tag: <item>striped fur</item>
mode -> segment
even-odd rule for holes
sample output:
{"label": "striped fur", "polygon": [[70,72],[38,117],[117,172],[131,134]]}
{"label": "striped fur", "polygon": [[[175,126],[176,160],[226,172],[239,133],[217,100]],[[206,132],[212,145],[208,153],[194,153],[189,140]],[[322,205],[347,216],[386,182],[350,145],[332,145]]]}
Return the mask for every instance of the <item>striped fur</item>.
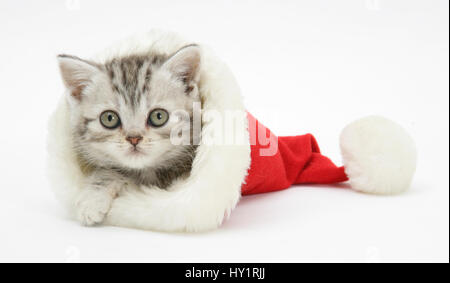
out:
{"label": "striped fur", "polygon": [[[91,177],[87,179],[87,191],[98,191],[98,188],[105,187],[104,197],[116,195],[129,184],[135,185],[156,186],[163,189],[169,187],[175,180],[189,176],[196,150],[196,146],[192,144],[193,136],[193,103],[200,102],[197,83],[197,73],[200,57],[196,46],[190,46],[170,55],[158,54],[150,52],[113,58],[102,64],[81,59],[75,56],[63,55],[58,57],[63,79],[68,89],[75,90],[71,92],[71,110],[73,118],[72,133],[74,148],[80,162],[89,168]],[[161,127],[153,127],[147,123],[150,111],[160,107],[170,113],[169,122]],[[106,110],[113,111],[119,115],[121,123],[119,127],[112,129],[103,127],[99,119],[100,114]],[[174,144],[170,139],[172,130],[189,127],[190,136],[184,138],[182,145]],[[89,222],[84,214],[79,218],[86,224],[93,224],[102,221],[97,212],[94,221]],[[143,137],[135,148],[126,139],[131,136]],[[189,114],[190,119],[175,119],[178,111]]]}
{"label": "striped fur", "polygon": [[114,92],[119,95],[123,96],[125,102],[134,108],[138,107],[142,96],[148,93],[152,70],[161,67],[161,64],[167,60],[167,56],[158,54],[154,54],[152,55],[133,55],[128,57],[116,58],[104,64],[104,68],[110,80]]}

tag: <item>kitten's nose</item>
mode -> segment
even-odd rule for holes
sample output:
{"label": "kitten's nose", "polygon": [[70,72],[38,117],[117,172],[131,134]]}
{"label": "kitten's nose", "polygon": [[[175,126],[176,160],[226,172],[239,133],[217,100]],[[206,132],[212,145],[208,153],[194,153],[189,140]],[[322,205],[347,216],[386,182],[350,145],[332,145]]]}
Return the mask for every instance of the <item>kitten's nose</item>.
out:
{"label": "kitten's nose", "polygon": [[129,142],[134,146],[135,146],[144,138],[141,136],[128,136],[127,135],[126,140]]}

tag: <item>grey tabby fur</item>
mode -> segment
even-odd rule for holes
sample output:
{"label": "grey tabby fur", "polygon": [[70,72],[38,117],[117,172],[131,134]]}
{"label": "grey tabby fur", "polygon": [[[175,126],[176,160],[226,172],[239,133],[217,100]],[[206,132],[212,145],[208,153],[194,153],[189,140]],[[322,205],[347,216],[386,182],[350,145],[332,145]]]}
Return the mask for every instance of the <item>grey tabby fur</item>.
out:
{"label": "grey tabby fur", "polygon": [[[58,56],[62,77],[64,82],[70,93],[69,101],[72,118],[73,141],[80,163],[89,176],[84,194],[78,199],[79,216],[83,223],[89,225],[101,222],[108,210],[112,200],[123,189],[131,184],[138,187],[142,185],[166,188],[177,179],[187,177],[191,170],[197,146],[192,144],[193,137],[193,103],[200,103],[198,85],[200,62],[200,51],[198,46],[188,45],[171,55],[150,53],[146,54],[135,54],[114,59],[102,64],[67,55]],[[149,113],[155,109],[165,109],[169,114],[169,121],[161,127],[153,127],[147,123]],[[108,129],[102,126],[99,119],[102,112],[107,110],[114,111],[119,115],[121,124],[118,128]],[[89,211],[89,201],[100,198],[105,200],[105,207],[94,212]],[[138,136],[142,138],[136,147],[126,140],[130,137]],[[178,143],[174,144],[172,136],[179,137]]]}

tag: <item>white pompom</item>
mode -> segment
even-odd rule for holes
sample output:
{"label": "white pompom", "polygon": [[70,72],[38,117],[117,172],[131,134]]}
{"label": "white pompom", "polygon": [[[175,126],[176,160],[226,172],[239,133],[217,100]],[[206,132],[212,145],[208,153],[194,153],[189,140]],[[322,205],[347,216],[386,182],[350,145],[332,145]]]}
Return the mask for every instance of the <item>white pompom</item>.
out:
{"label": "white pompom", "polygon": [[401,126],[394,122],[385,118],[376,116],[371,116],[356,121],[347,126],[342,132],[340,139],[341,151],[346,174],[348,175],[352,188],[358,191],[377,194],[397,194],[405,191],[410,187],[416,167],[416,149],[414,141],[406,131]]}

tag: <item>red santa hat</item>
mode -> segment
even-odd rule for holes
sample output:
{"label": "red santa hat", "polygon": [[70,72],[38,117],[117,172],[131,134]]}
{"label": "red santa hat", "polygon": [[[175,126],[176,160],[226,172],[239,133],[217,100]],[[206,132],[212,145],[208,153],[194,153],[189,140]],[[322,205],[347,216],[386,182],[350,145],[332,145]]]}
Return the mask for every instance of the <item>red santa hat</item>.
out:
{"label": "red santa hat", "polygon": [[[341,149],[344,160],[344,166],[337,166],[326,156],[322,155],[317,142],[313,135],[309,134],[295,136],[277,137],[267,128],[256,120],[252,115],[248,114],[251,151],[251,164],[245,182],[242,187],[242,195],[263,193],[285,189],[294,184],[329,184],[349,181],[353,189],[363,192],[379,194],[395,194],[407,190],[410,185],[415,168],[415,154],[414,143],[407,133],[398,125],[385,118],[373,116],[362,119],[351,124],[341,134]],[[261,144],[260,136],[269,137],[269,142]],[[265,154],[263,149],[276,148],[268,151]]]}
{"label": "red santa hat", "polygon": [[[216,228],[223,222],[237,204],[242,195],[287,189],[291,184],[310,183],[335,183],[348,181],[353,189],[367,193],[392,194],[404,191],[409,187],[415,170],[415,150],[413,141],[400,126],[389,120],[379,117],[369,117],[356,121],[345,128],[340,139],[344,167],[338,167],[322,154],[314,137],[310,134],[290,137],[277,137],[250,115],[246,113],[237,82],[228,67],[205,46],[200,45],[202,49],[199,88],[202,101],[202,140],[197,149],[190,176],[176,181],[166,190],[143,187],[139,190],[128,190],[123,192],[114,200],[103,224],[161,231],[201,231]],[[48,135],[49,176],[54,193],[73,216],[77,197],[83,190],[87,174],[78,158],[71,139],[71,114],[65,94],[50,121]],[[194,43],[172,33],[153,31],[127,40],[114,46],[93,60],[101,63],[113,57],[153,51],[172,55],[183,46]],[[218,132],[225,138],[236,135],[241,137],[243,142],[227,144],[207,142],[210,137],[217,136]],[[223,118],[229,110],[243,114],[241,118],[234,121],[232,129],[223,126]],[[259,138],[259,134],[270,137],[268,145]]]}

